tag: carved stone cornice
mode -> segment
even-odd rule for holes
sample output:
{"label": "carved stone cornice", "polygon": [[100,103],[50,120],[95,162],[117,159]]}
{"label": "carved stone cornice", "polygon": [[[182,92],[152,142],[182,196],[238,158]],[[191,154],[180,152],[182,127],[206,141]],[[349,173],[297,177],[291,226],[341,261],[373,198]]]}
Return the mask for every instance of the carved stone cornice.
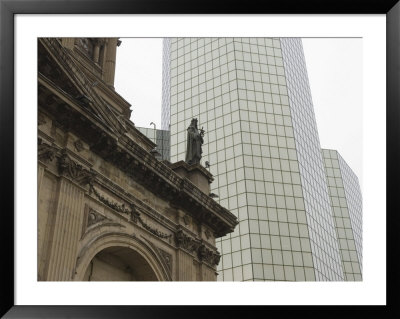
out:
{"label": "carved stone cornice", "polygon": [[218,238],[225,235],[233,230],[237,223],[236,217],[203,192],[187,179],[183,179],[166,165],[154,158],[146,151],[132,141],[123,137],[118,141],[122,143],[134,153],[134,158],[130,163],[126,172],[130,176],[150,186],[156,191],[158,195],[164,196],[178,206],[186,208],[191,215],[196,219],[209,225],[215,232]]}
{"label": "carved stone cornice", "polygon": [[194,253],[199,249],[200,245],[200,241],[187,234],[180,229],[175,234],[176,243],[178,247],[183,249],[193,254]]}
{"label": "carved stone cornice", "polygon": [[77,163],[68,156],[65,149],[61,151],[61,155],[58,159],[58,166],[59,174],[68,177],[82,186],[84,186],[92,183],[96,175],[94,171],[84,168],[83,166]]}
{"label": "carved stone cornice", "polygon": [[55,157],[58,150],[57,148],[51,145],[46,143],[40,138],[38,138],[38,158],[41,162],[46,163],[53,161],[53,160]]}
{"label": "carved stone cornice", "polygon": [[182,249],[190,253],[195,255],[200,261],[208,264],[212,266],[217,266],[220,260],[220,255],[218,252],[208,248],[203,242],[202,240],[194,238],[186,233],[180,228],[175,234],[175,238],[177,246]]}

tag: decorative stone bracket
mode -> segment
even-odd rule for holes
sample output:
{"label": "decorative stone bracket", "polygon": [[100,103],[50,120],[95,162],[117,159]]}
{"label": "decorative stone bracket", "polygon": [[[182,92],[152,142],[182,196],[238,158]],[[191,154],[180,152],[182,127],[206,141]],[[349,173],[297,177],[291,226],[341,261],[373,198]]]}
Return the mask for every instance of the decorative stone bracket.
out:
{"label": "decorative stone bracket", "polygon": [[62,150],[61,155],[58,160],[58,165],[59,173],[72,179],[78,183],[83,186],[89,184],[91,184],[97,174],[94,171],[86,169],[82,165],[78,164],[74,161],[67,155],[66,150]]}
{"label": "decorative stone bracket", "polygon": [[179,247],[189,252],[189,253],[196,254],[199,260],[209,264],[216,267],[219,263],[221,257],[219,253],[209,249],[203,244],[201,240],[197,240],[183,232],[182,230],[178,230],[175,235],[176,242]]}
{"label": "decorative stone bracket", "polygon": [[46,163],[53,161],[54,158],[58,150],[57,148],[46,143],[45,144],[41,138],[38,138],[38,159],[43,162]]}

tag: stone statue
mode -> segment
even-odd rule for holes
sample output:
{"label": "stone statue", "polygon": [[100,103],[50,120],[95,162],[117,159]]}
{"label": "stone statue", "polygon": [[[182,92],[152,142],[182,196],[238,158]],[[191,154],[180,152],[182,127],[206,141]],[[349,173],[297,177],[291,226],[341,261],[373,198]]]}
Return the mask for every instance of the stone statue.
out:
{"label": "stone statue", "polygon": [[197,119],[193,118],[195,119],[192,119],[191,123],[187,130],[188,131],[187,136],[187,144],[186,157],[185,162],[189,164],[189,165],[194,164],[200,163],[201,156],[202,152],[202,144],[204,143],[203,139],[204,135],[204,131],[203,128],[199,130],[197,127]]}

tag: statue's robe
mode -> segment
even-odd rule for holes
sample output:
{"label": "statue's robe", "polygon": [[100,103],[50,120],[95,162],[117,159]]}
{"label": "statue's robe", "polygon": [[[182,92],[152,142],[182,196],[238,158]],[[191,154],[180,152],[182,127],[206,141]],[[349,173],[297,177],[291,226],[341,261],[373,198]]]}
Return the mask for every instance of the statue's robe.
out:
{"label": "statue's robe", "polygon": [[193,164],[200,163],[201,155],[202,151],[201,146],[203,142],[203,140],[201,136],[196,128],[192,126],[189,126],[188,130],[187,139],[187,146],[186,157],[185,161],[189,164]]}

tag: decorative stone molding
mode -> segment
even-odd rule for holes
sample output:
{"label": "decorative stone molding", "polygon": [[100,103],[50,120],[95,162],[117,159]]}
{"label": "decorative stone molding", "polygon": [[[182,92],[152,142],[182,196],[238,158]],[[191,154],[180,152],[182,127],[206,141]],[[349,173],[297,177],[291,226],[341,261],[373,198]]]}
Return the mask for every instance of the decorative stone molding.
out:
{"label": "decorative stone molding", "polygon": [[188,235],[181,230],[178,230],[175,234],[176,243],[178,247],[188,251],[188,252],[192,253],[197,252],[198,249],[200,245],[200,242],[192,237]]}
{"label": "decorative stone molding", "polygon": [[167,267],[170,274],[172,273],[172,255],[159,248],[158,250],[161,256],[163,261]]}
{"label": "decorative stone molding", "polygon": [[62,150],[61,155],[58,160],[58,168],[60,174],[70,178],[75,181],[82,186],[89,184],[91,184],[95,177],[96,173],[83,167],[83,166],[79,164],[74,161],[67,155],[66,150]]}
{"label": "decorative stone molding", "polygon": [[217,266],[220,260],[220,254],[209,249],[203,244],[199,247],[198,253],[199,257],[199,259],[202,261],[214,266]]}
{"label": "decorative stone molding", "polygon": [[160,238],[167,239],[165,238],[169,238],[173,235],[169,234],[166,234],[154,228],[153,228],[144,222],[140,216],[138,216],[138,220],[143,227],[144,228],[153,234]]}
{"label": "decorative stone molding", "polygon": [[102,215],[93,209],[91,208],[90,207],[87,219],[87,227],[89,227],[96,224],[101,222],[105,220],[109,220],[108,218]]}
{"label": "decorative stone molding", "polygon": [[38,159],[43,162],[46,163],[51,162],[54,158],[58,150],[57,148],[46,143],[40,138],[38,138]]}
{"label": "decorative stone molding", "polygon": [[77,139],[74,143],[75,148],[77,152],[81,152],[84,148],[82,141],[78,139],[78,141]]}
{"label": "decorative stone molding", "polygon": [[120,213],[129,215],[130,217],[133,209],[126,208],[125,204],[118,204],[114,202],[113,202],[102,195],[96,190],[92,184],[90,186],[90,191],[93,191],[98,200],[110,208]]}
{"label": "decorative stone molding", "polygon": [[178,230],[175,235],[176,242],[178,247],[183,249],[187,251],[192,254],[196,254],[199,260],[208,264],[214,266],[218,265],[220,258],[220,254],[208,248],[203,244],[201,240],[196,239],[187,234],[181,230]]}
{"label": "decorative stone molding", "polygon": [[131,221],[135,223],[139,223],[145,229],[154,235],[158,237],[164,239],[169,238],[173,235],[164,233],[150,226],[144,222],[139,213],[133,204],[129,203],[129,208],[126,208],[125,204],[118,204],[108,199],[103,196],[96,190],[91,183],[90,189],[101,202],[110,208],[120,213],[125,214],[129,216]]}

